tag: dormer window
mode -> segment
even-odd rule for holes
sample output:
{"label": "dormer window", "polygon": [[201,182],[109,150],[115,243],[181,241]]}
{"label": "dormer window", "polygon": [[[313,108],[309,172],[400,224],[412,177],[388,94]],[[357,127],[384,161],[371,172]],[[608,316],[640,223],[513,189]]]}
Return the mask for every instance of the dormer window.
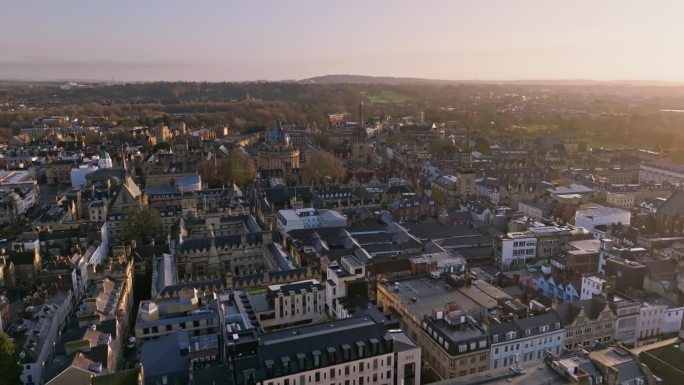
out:
{"label": "dormer window", "polygon": [[508,340],[510,340],[515,338],[516,337],[516,333],[515,331],[511,331],[506,334],[507,341]]}
{"label": "dormer window", "polygon": [[525,331],[525,335],[528,336],[531,334],[531,330],[530,329],[526,329]]}

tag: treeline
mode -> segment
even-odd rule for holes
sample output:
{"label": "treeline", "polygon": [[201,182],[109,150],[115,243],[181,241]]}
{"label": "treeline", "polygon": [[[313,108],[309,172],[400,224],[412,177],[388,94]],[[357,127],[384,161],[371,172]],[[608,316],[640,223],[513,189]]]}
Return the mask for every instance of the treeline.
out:
{"label": "treeline", "polygon": [[359,112],[359,104],[363,102],[363,118],[403,117],[411,114],[417,119],[423,112],[426,122],[454,122],[455,126],[469,126],[476,129],[497,131],[522,126],[534,126],[539,129],[532,135],[555,135],[598,142],[607,141],[619,144],[680,146],[684,141],[684,114],[660,112],[660,109],[684,109],[684,87],[593,85],[488,84],[404,85],[352,84],[308,84],[281,82],[217,83],[153,82],[61,90],[52,83],[6,84],[0,89],[0,101],[12,103],[26,103],[34,108],[0,112],[0,128],[9,128],[14,132],[31,125],[35,118],[47,115],[65,115],[83,118],[91,116],[107,116],[110,121],[127,127],[184,121],[191,127],[229,125],[234,130],[254,132],[271,126],[276,119],[323,127],[328,125],[328,113],[349,112],[355,120]]}

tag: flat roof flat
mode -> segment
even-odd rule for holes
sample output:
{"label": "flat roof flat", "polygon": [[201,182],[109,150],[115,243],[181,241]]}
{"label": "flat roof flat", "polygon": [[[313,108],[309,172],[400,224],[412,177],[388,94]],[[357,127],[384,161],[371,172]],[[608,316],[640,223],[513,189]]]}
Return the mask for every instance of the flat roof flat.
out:
{"label": "flat roof flat", "polygon": [[[457,303],[463,310],[467,311],[480,308],[478,304],[472,300],[455,288],[446,288],[447,284],[445,280],[434,280],[430,278],[417,278],[400,281],[399,292],[394,292],[394,287],[393,283],[389,283],[385,286],[396,296],[402,300],[415,314],[424,315],[432,314],[432,309],[440,309],[444,308],[445,304],[452,302]],[[416,298],[415,303],[411,298]]]}

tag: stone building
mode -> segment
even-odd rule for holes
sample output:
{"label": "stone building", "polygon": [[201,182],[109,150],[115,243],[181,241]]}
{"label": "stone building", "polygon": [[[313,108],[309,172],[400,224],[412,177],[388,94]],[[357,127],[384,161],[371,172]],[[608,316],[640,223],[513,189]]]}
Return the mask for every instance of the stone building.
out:
{"label": "stone building", "polygon": [[615,337],[615,329],[617,317],[609,305],[607,300],[603,297],[599,295],[592,298],[559,305],[555,310],[565,328],[565,348],[570,350],[577,348],[586,348],[597,342],[607,344],[613,341]]}
{"label": "stone building", "polygon": [[177,268],[179,278],[189,277],[198,278],[212,276],[237,275],[265,270],[271,270],[275,269],[275,263],[266,246],[271,243],[270,232],[226,235],[220,236],[215,236],[212,230],[208,237],[184,240],[176,249]]}
{"label": "stone building", "polygon": [[257,157],[257,170],[263,179],[267,179],[270,177],[282,177],[289,180],[295,179],[298,174],[300,165],[300,153],[299,149],[293,147],[289,136],[284,129],[279,121],[276,127],[271,130],[266,137],[265,141],[260,148]]}

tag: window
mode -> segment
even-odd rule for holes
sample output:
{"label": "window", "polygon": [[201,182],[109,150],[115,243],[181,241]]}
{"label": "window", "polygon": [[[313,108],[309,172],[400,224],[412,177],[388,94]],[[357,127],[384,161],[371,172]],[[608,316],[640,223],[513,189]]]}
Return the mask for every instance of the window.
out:
{"label": "window", "polygon": [[330,377],[328,377],[332,379],[335,378],[335,369],[330,369]]}
{"label": "window", "polygon": [[387,359],[387,366],[391,366],[392,364],[392,358],[390,355]]}

